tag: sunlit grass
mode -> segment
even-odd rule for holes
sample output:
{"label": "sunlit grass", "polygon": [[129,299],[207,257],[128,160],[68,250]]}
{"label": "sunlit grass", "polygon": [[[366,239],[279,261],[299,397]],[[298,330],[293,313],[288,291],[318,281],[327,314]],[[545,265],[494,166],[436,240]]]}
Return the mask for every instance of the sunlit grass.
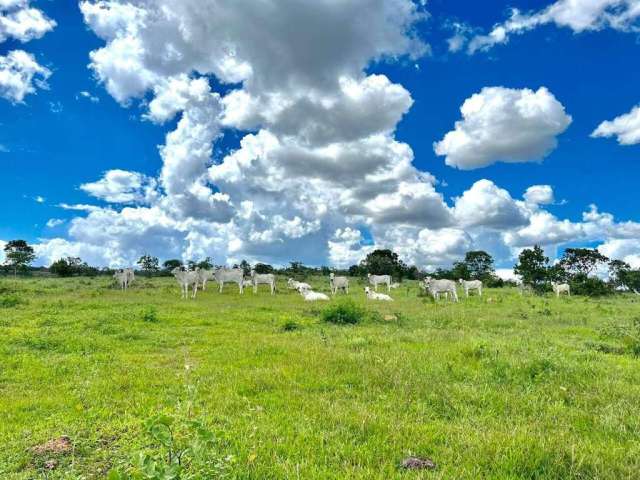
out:
{"label": "sunlit grass", "polygon": [[[418,297],[416,284],[406,284],[391,293],[394,303],[367,303],[361,286],[352,285],[350,297],[370,312],[356,325],[336,325],[322,320],[325,303],[306,303],[280,281],[278,294],[272,297],[265,288],[255,295],[249,289],[242,297],[232,285],[219,295],[213,285],[194,300],[181,300],[177,284],[171,279],[137,279],[130,291],[121,293],[105,278],[0,280],[0,479],[45,478],[43,460],[28,448],[65,434],[74,442],[74,453],[58,457],[59,465],[46,478],[102,478],[106,471],[152,445],[143,432],[143,421],[159,413],[197,418],[206,424],[218,437],[216,455],[227,459],[230,478],[382,478],[612,478],[637,478],[640,467],[640,362],[630,346],[634,319],[640,319],[640,304],[633,295],[594,300],[582,298],[522,297],[514,290],[487,290],[483,298],[473,297],[454,304]],[[398,468],[403,458],[411,454],[428,457],[438,465],[435,471],[405,472]],[[328,292],[328,280],[316,278],[310,280],[315,289]]]}

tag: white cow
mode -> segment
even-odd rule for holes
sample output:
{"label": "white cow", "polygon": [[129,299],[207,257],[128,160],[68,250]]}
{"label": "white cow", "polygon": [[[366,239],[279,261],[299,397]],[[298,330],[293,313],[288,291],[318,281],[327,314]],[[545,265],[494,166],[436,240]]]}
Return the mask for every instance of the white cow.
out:
{"label": "white cow", "polygon": [[181,298],[188,298],[188,291],[191,286],[193,286],[193,292],[191,298],[195,299],[199,281],[199,276],[197,271],[184,271],[179,267],[175,267],[171,272],[180,286],[181,290]]}
{"label": "white cow", "polygon": [[244,289],[244,272],[242,268],[235,268],[231,269],[225,268],[219,268],[215,271],[214,276],[219,286],[219,292],[222,293],[224,285],[224,283],[235,283],[238,285],[240,294],[242,294]]}
{"label": "white cow", "polygon": [[251,273],[251,279],[253,286],[253,290],[254,294],[257,293],[259,283],[260,284],[266,284],[270,286],[271,295],[275,294],[276,286],[276,282],[275,275],[270,273],[268,274],[257,274],[252,268]]}
{"label": "white cow", "polygon": [[391,286],[391,275],[374,275],[368,274],[367,276],[369,283],[373,285],[376,292],[377,292],[379,284],[386,284],[389,293]]}
{"label": "white cow", "polygon": [[304,297],[304,301],[327,301],[330,299],[326,294],[310,290],[303,287],[298,288],[299,293]]}
{"label": "white cow", "polygon": [[201,285],[202,291],[206,290],[206,285],[207,281],[212,279],[213,278],[214,278],[215,271],[212,269],[202,269],[198,267],[197,266],[195,270],[198,274],[198,280]]}
{"label": "white cow", "polygon": [[440,293],[445,293],[448,300],[448,294],[451,294],[452,298],[455,302],[458,302],[458,299],[456,287],[456,283],[452,280],[442,279],[437,280],[430,277],[425,277],[424,282],[425,288],[433,295],[434,299],[439,300]]}
{"label": "white cow", "polygon": [[561,293],[566,293],[568,297],[569,295],[570,297],[570,287],[569,285],[565,283],[561,284],[555,282],[551,282],[551,283],[553,290],[557,297],[559,297]]}
{"label": "white cow", "polygon": [[466,297],[469,297],[469,290],[476,290],[481,297],[482,295],[482,291],[483,285],[482,281],[478,280],[473,280],[467,281],[463,279],[459,279],[459,284],[463,287]]}
{"label": "white cow", "polygon": [[365,287],[364,291],[367,298],[371,300],[388,301],[393,301],[393,299],[388,295],[371,291],[370,287]]}
{"label": "white cow", "polygon": [[395,282],[394,284],[393,282],[390,286],[391,289],[396,289],[400,287],[400,283]]}
{"label": "white cow", "polygon": [[287,282],[288,288],[297,290],[301,287],[307,289],[307,290],[311,290],[311,286],[308,284],[304,282],[300,282],[293,279],[294,278],[289,278]]}
{"label": "white cow", "polygon": [[122,269],[115,272],[113,277],[119,283],[122,290],[127,290],[129,286],[133,281],[135,277],[134,270],[131,268],[125,268],[127,269]]}
{"label": "white cow", "polygon": [[347,295],[348,293],[349,281],[347,277],[341,276],[337,276],[332,272],[329,277],[331,292],[334,296],[336,294],[338,289],[342,289]]}

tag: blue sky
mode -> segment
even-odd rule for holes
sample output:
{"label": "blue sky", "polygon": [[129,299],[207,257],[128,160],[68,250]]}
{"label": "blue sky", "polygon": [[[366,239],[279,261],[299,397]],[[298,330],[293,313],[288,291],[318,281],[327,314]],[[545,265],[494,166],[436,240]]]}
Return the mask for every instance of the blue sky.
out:
{"label": "blue sky", "polygon": [[[592,203],[601,211],[612,213],[617,221],[640,221],[636,191],[639,175],[640,145],[619,145],[615,138],[593,138],[589,136],[600,123],[627,113],[640,102],[639,33],[604,27],[579,32],[552,22],[509,36],[509,41],[475,53],[449,51],[447,41],[453,34],[453,22],[467,24],[471,36],[486,33],[509,17],[512,6],[532,15],[552,5],[552,1],[521,1],[459,2],[431,0],[417,10],[429,15],[411,23],[412,33],[430,47],[430,53],[416,59],[406,54],[369,62],[362,75],[383,75],[409,92],[414,103],[396,126],[394,139],[411,147],[414,167],[437,178],[436,189],[452,209],[457,198],[478,181],[486,178],[518,200],[531,185],[551,185],[555,200],[543,208],[559,219],[579,224]],[[166,142],[165,136],[176,129],[181,112],[161,125],[142,118],[155,94],[152,87],[119,103],[104,85],[110,78],[90,67],[89,53],[105,47],[109,40],[96,35],[97,28],[75,2],[31,1],[31,7],[41,9],[57,26],[42,36],[24,43],[12,37],[0,44],[0,57],[15,49],[25,49],[52,72],[47,87],[26,96],[23,103],[0,99],[0,163],[4,187],[0,191],[0,239],[24,238],[36,244],[62,238],[69,253],[84,253],[95,262],[116,264],[137,256],[142,250],[130,251],[102,259],[94,249],[68,246],[74,242],[86,242],[76,228],[75,235],[69,233],[74,218],[84,218],[88,213],[60,208],[60,204],[88,204],[116,211],[135,205],[120,205],[78,188],[83,184],[98,181],[107,170],[120,169],[158,178],[164,163],[157,149]],[[570,126],[555,136],[558,145],[544,159],[519,163],[498,163],[471,170],[452,168],[434,152],[434,142],[440,141],[461,117],[460,105],[487,86],[518,90],[547,88],[572,119]],[[187,247],[180,244],[180,234],[169,242],[173,249],[166,253],[148,243],[149,230],[143,247],[165,258],[179,254],[183,257],[209,253],[220,260],[244,256],[257,259],[263,247],[267,261],[284,262],[286,255],[319,263],[341,263],[323,245],[312,255],[296,241],[280,251],[268,245],[232,250],[209,244]],[[321,219],[326,232],[311,235],[306,242],[325,241],[336,231],[351,226],[363,236],[345,248],[356,256],[376,241],[376,220],[366,216]],[[264,127],[249,128],[224,128],[214,143],[211,163],[223,163],[227,154],[239,148],[241,138]],[[609,233],[578,235],[566,242],[548,244],[549,251],[557,251],[568,243],[596,246],[619,238],[626,241],[623,257],[640,255],[628,244],[634,235]],[[243,84],[221,80],[213,73],[187,71],[182,73],[207,79],[213,91],[223,95]],[[407,252],[407,256],[430,265],[449,263],[455,255],[434,259]],[[484,246],[481,232],[467,230],[472,239],[465,246]],[[42,264],[65,250],[43,248]],[[508,268],[512,257],[503,255],[499,264]],[[66,221],[52,228],[46,222],[52,218]],[[286,245],[289,237],[279,239],[269,234],[275,243]],[[213,192],[226,192],[219,185],[209,184]],[[508,245],[514,255],[524,245]],[[439,225],[428,225],[429,231],[437,232]],[[313,219],[302,217],[301,221],[313,224]],[[101,243],[92,235],[95,248]],[[277,215],[277,208],[264,215]],[[228,236],[219,242],[232,243]],[[80,95],[87,91],[94,99]]]}

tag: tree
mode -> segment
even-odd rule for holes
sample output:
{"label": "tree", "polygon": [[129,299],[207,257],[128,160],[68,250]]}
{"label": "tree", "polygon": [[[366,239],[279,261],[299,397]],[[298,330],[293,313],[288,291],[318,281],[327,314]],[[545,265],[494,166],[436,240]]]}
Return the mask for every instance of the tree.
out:
{"label": "tree", "polygon": [[199,262],[198,262],[196,266],[201,269],[206,269],[208,270],[213,268],[213,259],[210,257],[206,257],[205,259]]}
{"label": "tree", "polygon": [[53,262],[49,268],[50,272],[62,277],[69,277],[75,275],[87,274],[91,275],[96,273],[97,269],[91,267],[79,257],[65,257]]}
{"label": "tree", "polygon": [[137,262],[141,269],[146,272],[149,277],[155,272],[159,271],[159,262],[158,258],[147,254],[141,257]]}
{"label": "tree", "polygon": [[34,250],[25,240],[11,240],[4,246],[5,258],[5,264],[14,270],[14,276],[16,276],[18,269],[22,270],[29,266],[34,261],[36,257]]}
{"label": "tree", "polygon": [[536,244],[533,249],[524,249],[520,254],[518,264],[515,265],[514,272],[521,277],[524,284],[531,285],[535,290],[539,292],[544,290],[545,283],[548,277],[548,265],[549,259],[544,254],[543,249]]}
{"label": "tree", "polygon": [[611,284],[615,287],[619,287],[626,286],[624,282],[631,268],[629,264],[621,260],[614,259],[609,262],[609,279]]}
{"label": "tree", "polygon": [[257,274],[266,274],[271,273],[275,270],[274,269],[271,265],[261,263],[257,263],[254,268],[254,269]]}
{"label": "tree", "polygon": [[402,279],[406,270],[406,266],[399,258],[398,254],[388,249],[377,249],[368,254],[362,261],[360,265],[363,272],[378,275],[391,275]]}
{"label": "tree", "polygon": [[567,248],[564,253],[559,263],[559,264],[565,271],[568,277],[572,278],[577,275],[588,276],[600,265],[609,261],[607,257],[603,255],[596,249],[574,248]]}
{"label": "tree", "polygon": [[455,262],[450,272],[450,278],[454,280],[463,279],[468,281],[471,277],[471,272],[466,262]]}
{"label": "tree", "polygon": [[466,253],[464,261],[471,279],[486,280],[493,276],[495,272],[494,265],[494,260],[490,254],[481,250],[476,251],[470,251]]}
{"label": "tree", "polygon": [[251,267],[247,260],[245,260],[243,259],[240,263],[238,268],[242,268],[243,270],[243,275],[245,276],[249,276],[251,271]]}
{"label": "tree", "polygon": [[170,260],[166,260],[163,264],[164,269],[168,271],[170,271],[174,269],[174,268],[178,268],[182,267],[182,261],[177,259],[168,259]]}

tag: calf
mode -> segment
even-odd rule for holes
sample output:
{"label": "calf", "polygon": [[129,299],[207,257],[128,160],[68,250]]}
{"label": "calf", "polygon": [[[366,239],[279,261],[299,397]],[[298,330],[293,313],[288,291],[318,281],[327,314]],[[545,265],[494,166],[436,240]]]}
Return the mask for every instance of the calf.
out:
{"label": "calf", "polygon": [[387,301],[393,301],[393,299],[388,295],[371,291],[370,287],[365,287],[365,295],[366,295],[368,299],[372,300]]}
{"label": "calf", "polygon": [[338,289],[342,289],[347,295],[348,293],[349,281],[347,277],[341,276],[337,276],[333,273],[331,273],[329,279],[330,284],[331,292],[334,296],[336,294]]}
{"label": "calf", "polygon": [[467,281],[459,278],[459,282],[462,286],[464,290],[466,297],[469,297],[469,290],[476,290],[481,297],[482,295],[482,291],[483,285],[481,280],[475,280]]}
{"label": "calf", "polygon": [[180,267],[176,267],[170,272],[173,274],[181,288],[181,298],[188,298],[188,291],[189,287],[193,286],[193,292],[191,298],[195,299],[198,286],[199,278],[197,271],[183,271]]}
{"label": "calf", "polygon": [[565,283],[561,284],[554,282],[551,283],[554,293],[555,293],[557,297],[559,297],[561,293],[566,293],[568,297],[569,295],[570,297],[570,287],[569,285]]}
{"label": "calf", "polygon": [[377,292],[379,284],[386,284],[389,292],[391,288],[391,275],[373,275],[369,274],[367,275],[369,283],[373,285],[376,292]]}

